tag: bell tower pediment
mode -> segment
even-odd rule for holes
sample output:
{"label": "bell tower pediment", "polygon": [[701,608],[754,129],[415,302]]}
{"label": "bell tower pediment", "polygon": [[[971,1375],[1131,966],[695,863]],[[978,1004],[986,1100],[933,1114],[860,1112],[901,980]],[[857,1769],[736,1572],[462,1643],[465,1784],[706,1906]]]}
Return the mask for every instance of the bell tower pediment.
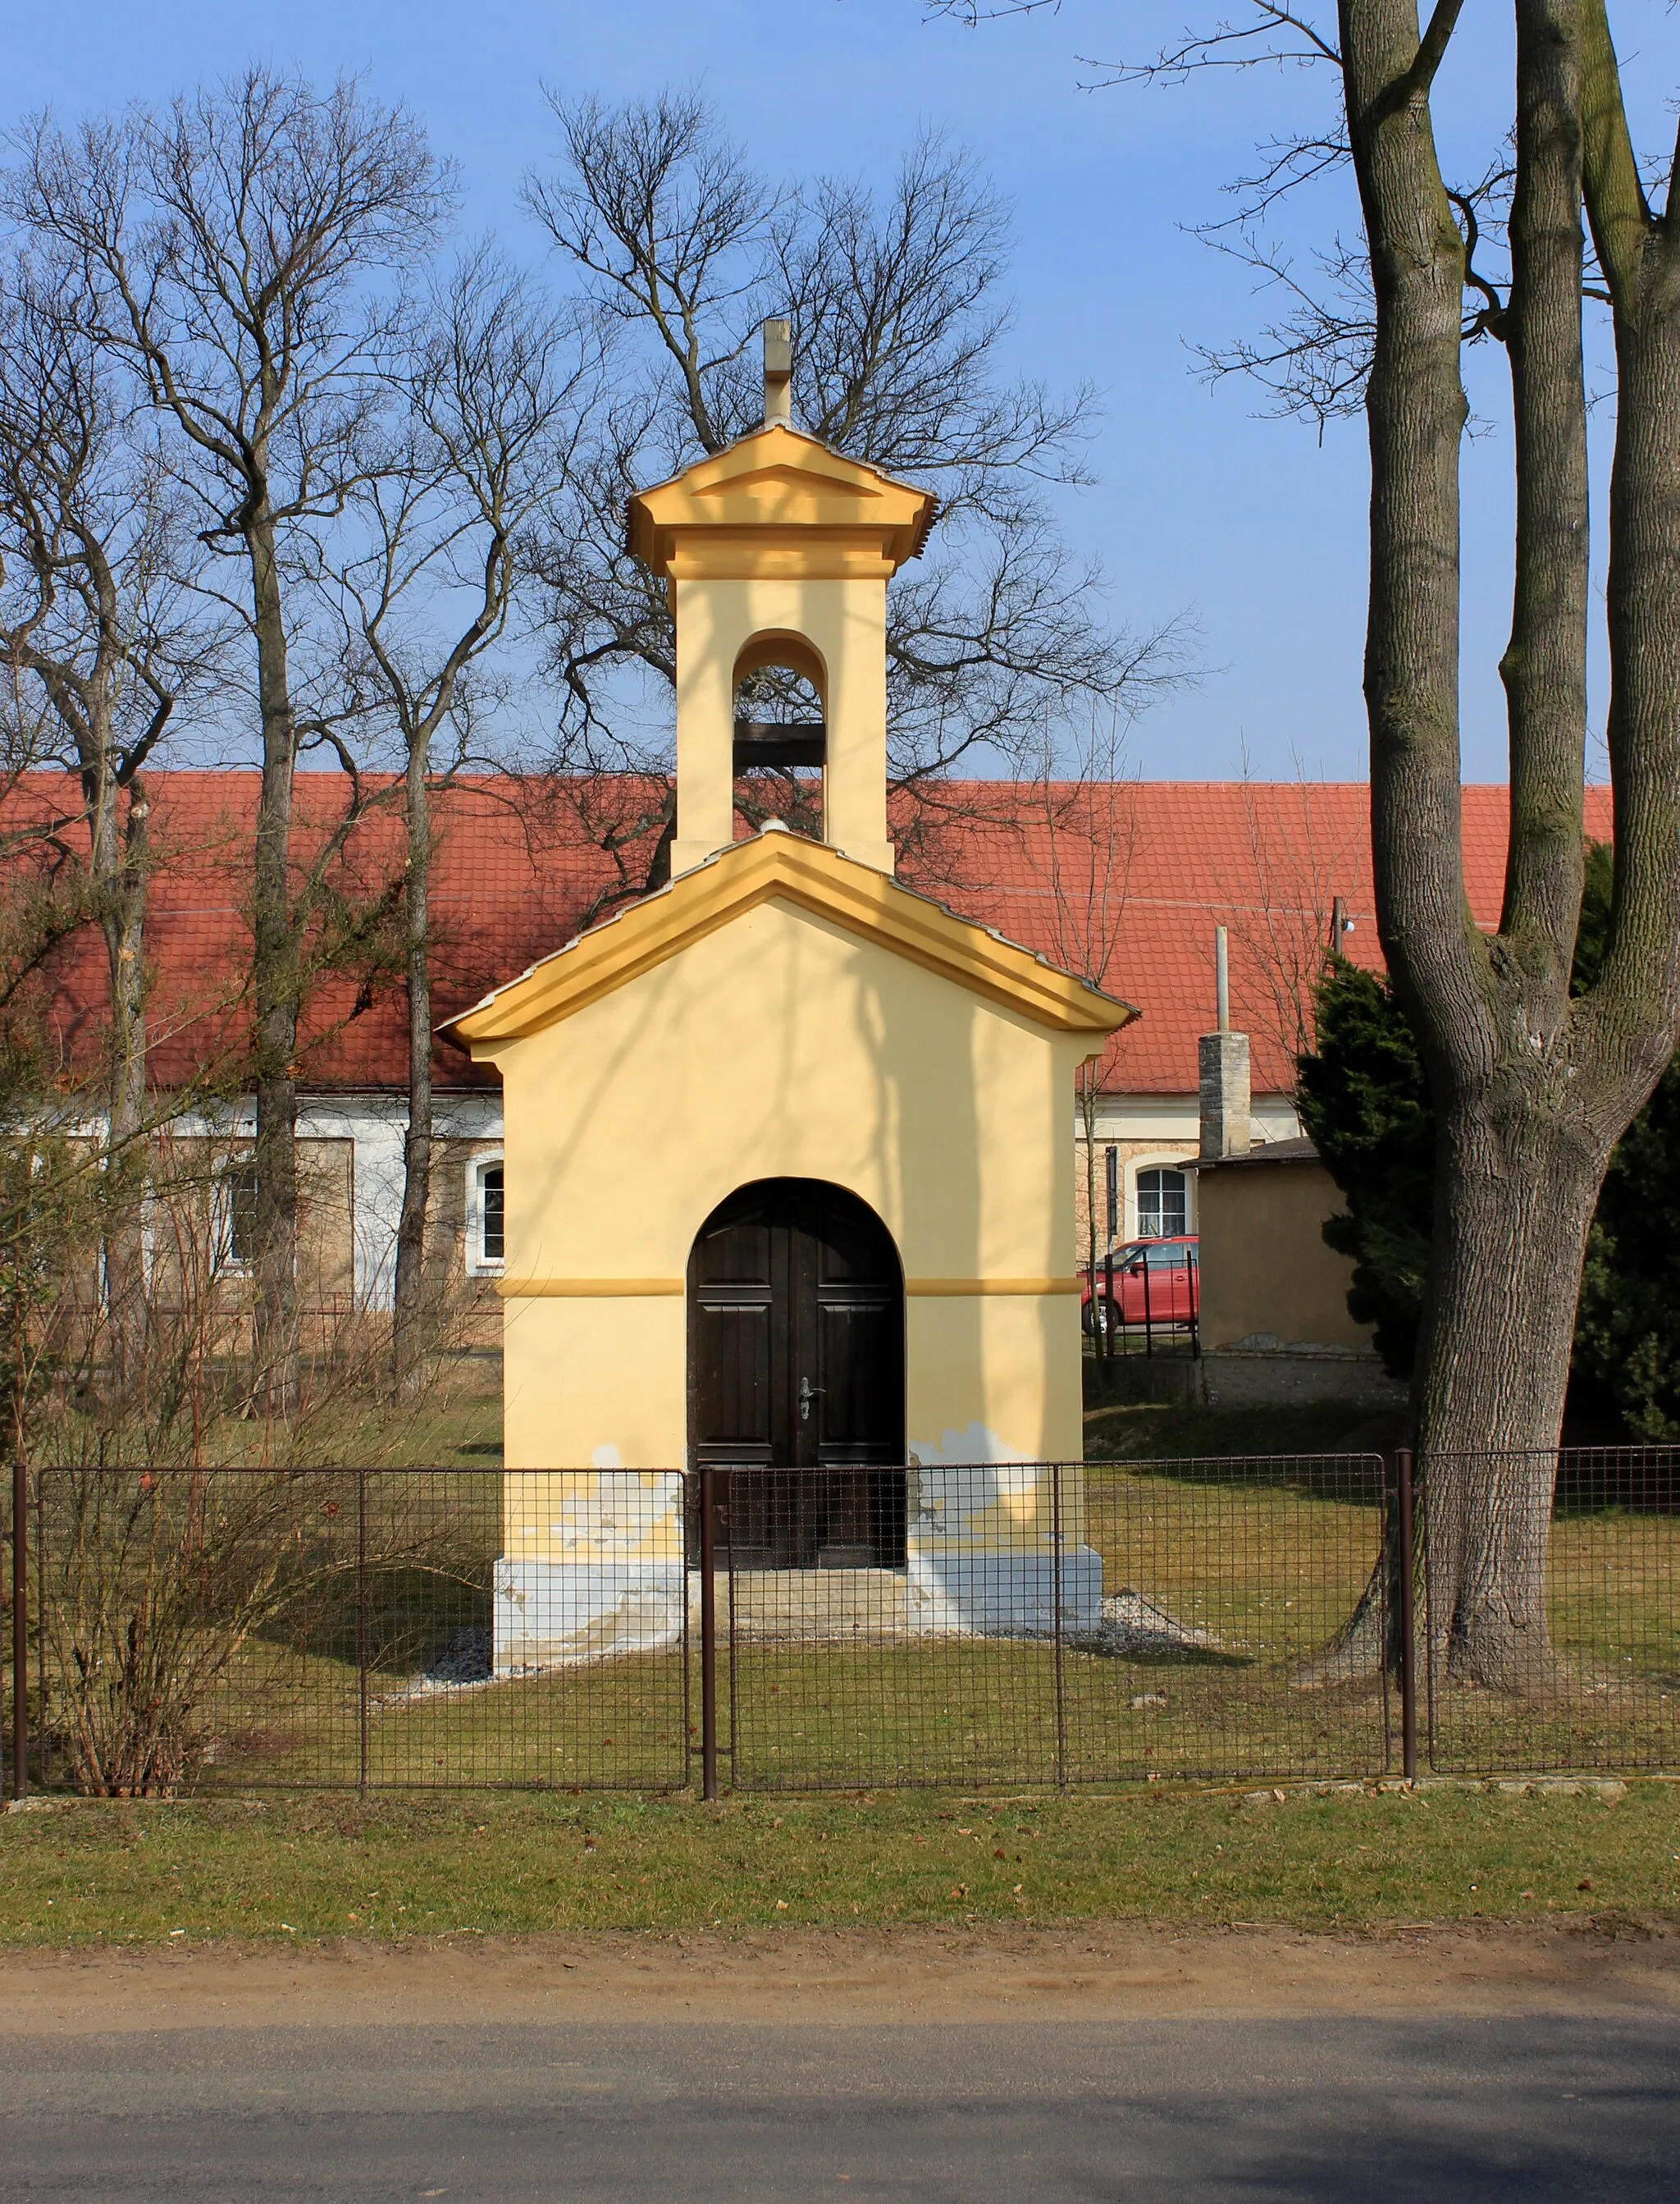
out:
{"label": "bell tower pediment", "polygon": [[[787,425],[774,424],[755,431],[630,501],[630,549],[656,572],[673,579],[700,573],[743,578],[762,571],[839,579],[871,567],[884,579],[921,551],[937,512],[938,501]],[[851,554],[841,572],[835,564],[839,550]]]}
{"label": "bell tower pediment", "polygon": [[[869,483],[842,480],[813,467],[778,461],[695,488],[695,495],[716,499],[735,495],[759,500],[767,493],[788,492],[825,498],[837,510],[843,511],[861,500],[879,498],[882,491]],[[775,501],[785,507],[787,501],[784,495]]]}
{"label": "bell tower pediment", "polygon": [[[793,427],[787,406],[791,369],[788,324],[765,324],[765,425],[629,501],[629,550],[668,584],[676,628],[677,817],[672,871],[684,872],[735,840],[736,774],[777,768],[820,773],[821,838],[883,873],[894,869],[887,817],[885,585],[900,566],[922,551],[938,511],[938,499]],[[759,718],[742,677],[770,669],[815,690],[822,718],[783,721]]]}

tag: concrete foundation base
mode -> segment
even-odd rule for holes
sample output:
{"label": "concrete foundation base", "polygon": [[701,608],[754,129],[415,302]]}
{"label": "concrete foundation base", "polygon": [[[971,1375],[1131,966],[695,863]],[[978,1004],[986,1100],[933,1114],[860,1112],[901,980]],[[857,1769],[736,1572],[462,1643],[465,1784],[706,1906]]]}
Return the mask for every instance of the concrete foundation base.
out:
{"label": "concrete foundation base", "polygon": [[[1057,1572],[1054,1551],[1048,1546],[1027,1553],[940,1545],[911,1546],[907,1570],[910,1628],[916,1632],[1046,1638],[1054,1632]],[[1102,1612],[1102,1565],[1100,1555],[1088,1546],[1070,1544],[1062,1555],[1059,1586],[1062,1630],[1075,1632],[1092,1629],[1100,1622]]]}
{"label": "concrete foundation base", "polygon": [[[873,1567],[738,1570],[732,1580],[720,1573],[716,1588],[719,1633],[730,1627],[731,1597],[735,1637],[760,1642],[844,1642],[902,1637],[911,1627],[905,1571]],[[700,1626],[700,1578],[696,1571],[690,1581],[690,1630],[697,1645]]]}
{"label": "concrete foundation base", "polygon": [[[921,1635],[1048,1638],[1053,1632],[1057,1569],[1049,1546],[1026,1553],[943,1545],[912,1548],[905,1569],[870,1567],[738,1571],[732,1585],[735,1635],[763,1642],[831,1643]],[[701,1578],[677,1561],[627,1561],[618,1564],[520,1562],[502,1557],[494,1573],[494,1673],[502,1677],[674,1647],[682,1642],[686,1600],[690,1643],[698,1644]],[[1095,1550],[1080,1544],[1065,1550],[1061,1568],[1062,1626],[1068,1635],[1089,1633],[1103,1620],[1102,1562]],[[731,1580],[720,1572],[717,1591],[720,1633],[730,1628]]]}
{"label": "concrete foundation base", "polygon": [[627,1560],[618,1563],[580,1564],[517,1561],[504,1556],[495,1563],[494,1583],[494,1659],[497,1676],[663,1649],[680,1643],[683,1632],[685,1571],[681,1561]]}

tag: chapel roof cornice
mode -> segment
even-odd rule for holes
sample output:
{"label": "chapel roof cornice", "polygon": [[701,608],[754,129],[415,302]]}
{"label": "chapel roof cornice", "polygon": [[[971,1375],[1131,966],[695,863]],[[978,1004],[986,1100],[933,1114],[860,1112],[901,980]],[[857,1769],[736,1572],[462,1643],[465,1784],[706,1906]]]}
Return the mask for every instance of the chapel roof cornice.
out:
{"label": "chapel roof cornice", "polygon": [[775,901],[802,908],[1054,1031],[1089,1035],[1094,1043],[1138,1016],[1136,1008],[1102,992],[1032,951],[827,845],[809,841],[773,822],[571,941],[438,1029],[480,1059],[583,1010],[759,905]]}

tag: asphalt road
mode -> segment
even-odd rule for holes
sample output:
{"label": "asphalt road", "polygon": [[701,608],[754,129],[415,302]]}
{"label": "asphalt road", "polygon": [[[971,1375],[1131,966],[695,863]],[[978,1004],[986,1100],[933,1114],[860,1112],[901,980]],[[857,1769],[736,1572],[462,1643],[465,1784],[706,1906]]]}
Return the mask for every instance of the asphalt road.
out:
{"label": "asphalt road", "polygon": [[1680,2192],[1680,2019],[1670,2013],[1612,2017],[1206,2018],[1108,2023],[826,2025],[668,2024],[287,2027],[6,2038],[0,2054],[0,2198],[35,2200],[603,2200],[906,2199],[1044,2204],[1075,2200],[1473,2199],[1674,2199]]}

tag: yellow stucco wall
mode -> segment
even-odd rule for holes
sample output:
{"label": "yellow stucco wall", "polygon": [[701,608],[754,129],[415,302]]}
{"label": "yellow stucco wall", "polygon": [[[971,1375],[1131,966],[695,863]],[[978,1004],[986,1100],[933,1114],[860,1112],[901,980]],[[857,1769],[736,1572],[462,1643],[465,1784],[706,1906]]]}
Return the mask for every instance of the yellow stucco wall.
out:
{"label": "yellow stucco wall", "polygon": [[1340,1196],[1321,1162],[1306,1158],[1201,1170],[1198,1175],[1202,1342],[1208,1349],[1231,1345],[1256,1333],[1270,1333],[1287,1343],[1369,1348],[1371,1331],[1352,1319],[1346,1301],[1353,1265],[1324,1244],[1320,1227],[1341,1206]]}
{"label": "yellow stucco wall", "polygon": [[[571,1016],[495,1050],[504,1075],[507,1229],[505,1330],[506,1460],[510,1468],[680,1466],[687,1447],[686,1274],[693,1238],[709,1213],[741,1183],[780,1175],[828,1179],[868,1201],[894,1235],[907,1278],[907,1437],[924,1460],[1077,1459],[1081,1452],[1080,1304],[1077,1293],[1016,1289],[1074,1276],[1072,1153],[1068,1099],[1089,1036],[1055,1032],[801,907],[774,900],[758,905]],[[527,1479],[510,1479],[510,1552],[548,1549],[555,1511]]]}

